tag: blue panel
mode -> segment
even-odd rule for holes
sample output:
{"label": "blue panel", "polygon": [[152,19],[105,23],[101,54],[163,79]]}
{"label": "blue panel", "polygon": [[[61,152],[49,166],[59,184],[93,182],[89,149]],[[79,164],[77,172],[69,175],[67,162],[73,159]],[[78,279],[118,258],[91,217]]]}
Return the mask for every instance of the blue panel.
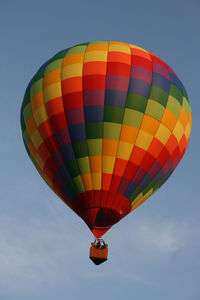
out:
{"label": "blue panel", "polygon": [[88,122],[102,122],[103,120],[104,110],[104,106],[102,105],[103,106],[99,106],[95,105],[97,106],[85,106],[84,109],[84,115],[86,124]]}
{"label": "blue panel", "polygon": [[105,105],[116,106],[125,107],[127,94],[126,92],[118,90],[106,90],[105,93]]}
{"label": "blue panel", "polygon": [[150,89],[150,84],[142,80],[136,79],[131,78],[130,81],[129,88],[128,92],[131,93],[135,93],[145,97],[148,98],[149,93]]}
{"label": "blue panel", "polygon": [[86,139],[85,130],[85,125],[83,124],[76,124],[68,127],[69,129],[71,140],[71,142],[79,141],[84,140]]}
{"label": "blue panel", "polygon": [[60,152],[63,158],[66,162],[68,162],[72,160],[75,160],[75,158],[72,146],[71,144],[67,144],[65,145],[60,148],[59,149]]}
{"label": "blue panel", "polygon": [[183,86],[181,82],[174,74],[170,73],[170,78],[172,83],[178,87],[183,94]]}
{"label": "blue panel", "polygon": [[170,84],[169,80],[164,77],[161,75],[157,73],[152,73],[152,85],[154,85],[160,88],[161,88],[169,94],[170,90]]}
{"label": "blue panel", "polygon": [[152,180],[151,176],[147,173],[139,185],[140,189],[143,190],[144,190],[144,189]]}
{"label": "blue panel", "polygon": [[137,187],[137,185],[133,182],[131,182],[128,187],[125,193],[124,194],[125,197],[130,198],[130,197]]}

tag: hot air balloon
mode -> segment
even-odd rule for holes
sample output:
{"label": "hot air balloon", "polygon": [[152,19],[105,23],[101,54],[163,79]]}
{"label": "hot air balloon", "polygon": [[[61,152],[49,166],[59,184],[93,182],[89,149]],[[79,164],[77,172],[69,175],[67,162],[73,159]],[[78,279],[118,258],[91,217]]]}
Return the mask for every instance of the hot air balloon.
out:
{"label": "hot air balloon", "polygon": [[186,90],[174,71],[162,60],[150,52],[132,44],[110,41],[98,41],[87,43],[79,44],[59,52],[40,67],[30,82],[26,90],[21,111],[21,126],[24,143],[29,156],[39,173],[54,192],[77,214],[82,218],[97,239],[91,246],[90,257],[97,265],[107,259],[107,245],[102,243],[103,234],[157,191],[170,176],[183,156],[188,145],[192,121],[191,110]]}

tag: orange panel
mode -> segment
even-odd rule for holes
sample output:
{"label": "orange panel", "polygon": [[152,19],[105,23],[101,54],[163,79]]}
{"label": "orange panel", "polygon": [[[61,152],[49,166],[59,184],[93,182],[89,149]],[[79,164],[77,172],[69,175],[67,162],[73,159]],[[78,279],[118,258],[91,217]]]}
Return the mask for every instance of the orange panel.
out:
{"label": "orange panel", "polygon": [[64,95],[66,94],[70,94],[70,93],[82,91],[82,76],[80,77],[75,77],[63,80],[62,83],[62,91]]}
{"label": "orange panel", "polygon": [[62,97],[58,97],[56,98],[55,98],[47,102],[46,107],[49,118],[50,117],[59,113],[63,112],[64,110],[63,104]]}
{"label": "orange panel", "polygon": [[77,53],[66,56],[63,60],[62,67],[69,66],[67,65],[82,63],[84,58],[84,54],[86,53],[81,52],[83,53]]}
{"label": "orange panel", "polygon": [[43,80],[43,87],[45,88],[50,85],[54,83],[62,81],[61,80],[61,69],[56,69],[58,70],[55,70],[51,72],[46,75],[45,76]]}
{"label": "orange panel", "polygon": [[131,57],[130,59],[130,54],[123,53],[121,52],[109,52],[108,55],[108,61],[111,62],[111,61],[113,62],[117,62],[124,63],[130,65]]}
{"label": "orange panel", "polygon": [[101,74],[106,74],[106,68],[107,64],[106,62],[102,62],[96,61],[98,62],[90,62],[84,63],[83,69],[83,73],[84,75]]}
{"label": "orange panel", "polygon": [[103,173],[102,176],[102,190],[107,191],[109,190],[112,176],[112,174],[107,174]]}
{"label": "orange panel", "polygon": [[101,173],[102,165],[102,156],[89,156],[90,167],[91,173]]}
{"label": "orange panel", "polygon": [[131,126],[126,125],[122,125],[121,131],[120,140],[131,144],[134,144],[139,130],[138,128],[135,128]]}
{"label": "orange panel", "polygon": [[103,156],[116,156],[118,145],[118,141],[106,139],[103,139]]}
{"label": "orange panel", "polygon": [[171,130],[171,132],[173,131],[177,121],[177,117],[169,110],[166,108],[163,115],[161,122],[164,125]]}
{"label": "orange panel", "polygon": [[32,117],[31,117],[27,120],[26,125],[27,129],[30,136],[32,136],[33,133],[37,128],[35,124],[34,118]]}
{"label": "orange panel", "polygon": [[140,129],[141,129],[149,133],[154,136],[155,135],[160,123],[159,121],[152,117],[145,114],[144,115]]}
{"label": "orange panel", "polygon": [[172,155],[174,151],[177,146],[178,142],[177,144],[177,140],[173,134],[171,134],[171,135],[167,142],[165,146],[168,151],[169,151],[170,155]]}
{"label": "orange panel", "polygon": [[163,144],[156,138],[154,136],[154,139],[153,139],[151,144],[148,150],[148,152],[156,158],[157,158],[163,148]]}

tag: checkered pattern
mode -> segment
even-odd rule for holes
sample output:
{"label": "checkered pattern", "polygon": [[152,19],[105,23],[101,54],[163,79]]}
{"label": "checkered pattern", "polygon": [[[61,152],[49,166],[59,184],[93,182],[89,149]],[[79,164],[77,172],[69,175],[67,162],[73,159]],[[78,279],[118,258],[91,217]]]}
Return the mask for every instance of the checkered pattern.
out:
{"label": "checkered pattern", "polygon": [[[36,168],[47,183],[67,205],[71,207],[87,224],[96,236],[101,235],[113,225],[143,202],[161,186],[173,172],[183,155],[188,145],[192,120],[190,105],[185,89],[175,73],[168,65],[152,53],[134,45],[118,42],[99,41],[84,44],[80,44],[60,52],[44,64],[35,75],[29,84],[25,94],[21,112],[21,123],[24,142],[28,153]],[[100,209],[103,220],[103,226],[94,224]],[[106,227],[105,214],[108,221]]]}

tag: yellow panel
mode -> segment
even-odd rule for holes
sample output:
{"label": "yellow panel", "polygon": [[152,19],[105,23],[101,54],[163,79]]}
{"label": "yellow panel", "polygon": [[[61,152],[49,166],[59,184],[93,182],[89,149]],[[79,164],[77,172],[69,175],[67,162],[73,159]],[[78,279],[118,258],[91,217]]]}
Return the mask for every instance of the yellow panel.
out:
{"label": "yellow panel", "polygon": [[34,160],[37,155],[37,151],[32,141],[31,140],[28,146],[28,148],[33,158],[34,158]]}
{"label": "yellow panel", "polygon": [[62,68],[64,68],[66,66],[73,64],[81,63],[83,62],[84,54],[85,53],[75,53],[67,56],[63,59]]}
{"label": "yellow panel", "polygon": [[175,127],[173,131],[173,133],[176,138],[178,142],[178,144],[181,139],[183,135],[184,131],[184,129],[182,125],[179,121],[180,120],[178,120]]}
{"label": "yellow panel", "polygon": [[102,165],[102,156],[89,156],[90,166],[91,173],[101,173]]}
{"label": "yellow panel", "polygon": [[89,44],[87,48],[86,52],[93,51],[107,51],[108,49],[108,44],[97,44],[99,43],[95,44],[95,43],[93,44]]}
{"label": "yellow panel", "polygon": [[43,141],[37,129],[33,134],[32,133],[31,139],[33,143],[37,150],[39,147],[43,142]]}
{"label": "yellow panel", "polygon": [[85,192],[85,190],[81,176],[80,175],[76,177],[73,179],[73,180],[75,184],[77,189],[79,192],[80,193]]}
{"label": "yellow panel", "polygon": [[134,200],[132,203],[132,207],[131,211],[135,209],[135,206],[137,202],[138,201],[143,197],[143,193],[141,192]]}
{"label": "yellow panel", "polygon": [[92,179],[93,189],[96,190],[100,190],[101,188],[101,182],[102,174],[100,173],[91,173]]}
{"label": "yellow panel", "polygon": [[188,120],[188,116],[185,110],[182,108],[179,116],[179,119],[178,119],[181,123],[184,129],[185,129],[185,128],[187,124],[189,119]]}
{"label": "yellow panel", "polygon": [[58,83],[56,83],[49,86],[45,89],[44,90],[44,95],[45,103],[46,103],[50,100],[61,96],[62,94],[61,90],[61,86],[60,82]]}
{"label": "yellow panel", "polygon": [[147,132],[152,135],[154,136],[159,126],[160,122],[154,118],[145,114],[144,115],[140,129]]}
{"label": "yellow panel", "polygon": [[59,69],[57,70],[55,70],[51,72],[44,76],[43,81],[43,88],[47,88],[46,87],[57,82],[60,82],[61,78],[61,70]]}
{"label": "yellow panel", "polygon": [[171,132],[172,132],[175,126],[177,121],[177,117],[169,110],[166,108],[163,115],[161,122],[164,125],[168,128],[169,128]]}
{"label": "yellow panel", "polygon": [[166,126],[161,123],[155,135],[156,138],[164,145],[166,144],[171,134],[171,132]]}
{"label": "yellow panel", "polygon": [[113,172],[115,161],[115,157],[107,156],[103,156],[103,167],[102,171],[103,173],[112,174]]}
{"label": "yellow panel", "polygon": [[39,108],[40,106],[44,105],[43,92],[44,91],[41,91],[38,93],[33,97],[32,98],[30,101],[31,107],[33,112]]}
{"label": "yellow panel", "polygon": [[74,64],[66,66],[63,68],[62,69],[62,80],[69,78],[82,76],[83,66],[83,64],[81,63],[76,63],[78,64]]}
{"label": "yellow panel", "polygon": [[85,174],[81,175],[83,183],[84,186],[86,191],[92,190],[93,189],[91,175],[89,172],[89,174]]}
{"label": "yellow panel", "polygon": [[149,147],[152,141],[153,137],[152,135],[144,131],[140,130],[138,134],[138,137],[137,137],[135,145],[145,150],[147,150]]}
{"label": "yellow panel", "polygon": [[42,170],[43,170],[45,163],[42,159],[38,153],[37,154],[35,158],[35,159],[37,163],[41,169]]}
{"label": "yellow panel", "polygon": [[131,154],[133,148],[133,144],[128,143],[121,141],[119,141],[119,144],[117,153],[117,157],[124,160],[129,160],[129,158]]}
{"label": "yellow panel", "polygon": [[191,128],[190,124],[188,123],[185,129],[185,133],[184,131],[187,141],[188,140],[190,136]]}
{"label": "yellow panel", "polygon": [[130,47],[126,46],[128,45],[119,44],[121,43],[117,44],[113,44],[112,41],[109,45],[109,52],[113,51],[116,52],[121,52],[125,53],[130,54]]}
{"label": "yellow panel", "polygon": [[84,59],[84,63],[94,61],[107,61],[107,51],[93,51],[89,52],[86,52],[85,55]]}
{"label": "yellow panel", "polygon": [[41,107],[34,112],[33,115],[36,125],[38,126],[42,123],[48,119],[47,113],[45,107],[46,106],[43,106]]}

